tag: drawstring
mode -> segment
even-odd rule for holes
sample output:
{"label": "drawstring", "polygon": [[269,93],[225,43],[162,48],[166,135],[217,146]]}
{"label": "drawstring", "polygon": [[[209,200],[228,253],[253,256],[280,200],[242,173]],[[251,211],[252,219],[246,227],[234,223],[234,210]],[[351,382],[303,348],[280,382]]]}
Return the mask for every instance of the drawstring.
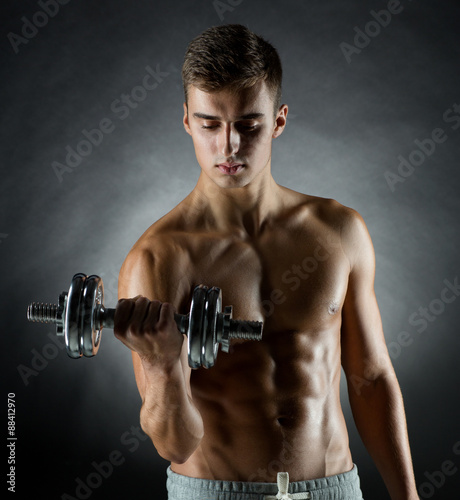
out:
{"label": "drawstring", "polygon": [[288,494],[289,480],[289,474],[286,472],[279,472],[277,475],[277,483],[279,491],[276,496],[265,496],[265,500],[306,500],[311,499],[311,495],[309,492],[297,493]]}

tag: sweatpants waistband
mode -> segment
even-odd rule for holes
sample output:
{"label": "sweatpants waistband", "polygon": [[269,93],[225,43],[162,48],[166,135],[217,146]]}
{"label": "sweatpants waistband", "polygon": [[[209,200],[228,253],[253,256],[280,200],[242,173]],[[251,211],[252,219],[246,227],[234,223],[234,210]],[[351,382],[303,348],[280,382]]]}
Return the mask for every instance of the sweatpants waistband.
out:
{"label": "sweatpants waistband", "polygon": [[181,475],[174,472],[168,466],[167,473],[167,480],[168,500],[271,500],[275,498],[285,500],[307,498],[314,500],[363,500],[357,466],[355,464],[350,471],[336,475],[317,479],[293,482],[289,483],[288,476],[285,484],[286,476],[278,475],[278,483],[244,482],[200,479]]}

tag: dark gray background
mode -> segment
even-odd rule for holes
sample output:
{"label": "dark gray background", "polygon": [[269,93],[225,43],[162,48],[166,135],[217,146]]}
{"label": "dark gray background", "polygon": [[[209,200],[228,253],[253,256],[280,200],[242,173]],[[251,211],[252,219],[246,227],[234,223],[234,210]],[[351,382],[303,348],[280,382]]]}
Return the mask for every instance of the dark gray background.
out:
{"label": "dark gray background", "polygon": [[[180,68],[187,43],[206,27],[223,23],[243,23],[272,42],[279,49],[285,72],[283,99],[290,107],[287,129],[274,143],[273,174],[278,183],[306,193],[334,198],[362,213],[374,242],[377,260],[376,289],[387,340],[404,396],[417,481],[423,498],[457,499],[460,486],[460,457],[453,448],[460,439],[460,406],[458,402],[460,298],[446,304],[440,301],[445,279],[453,283],[459,272],[459,132],[449,110],[459,102],[459,3],[402,0],[402,10],[348,62],[339,46],[343,42],[353,44],[356,28],[373,30],[371,10],[386,9],[387,2],[222,0],[219,10],[213,0],[124,2],[71,0],[52,18],[35,17],[43,25],[15,54],[7,33],[21,34],[24,16],[30,21],[41,8],[37,1],[3,2],[2,39],[1,217],[0,222],[2,368],[4,408],[8,391],[17,394],[17,491],[38,499],[84,498],[85,494],[76,491],[78,479],[85,481],[96,463],[106,462],[115,450],[124,462],[106,473],[99,486],[85,493],[87,498],[165,498],[164,478],[167,463],[159,458],[150,442],[129,434],[138,424],[140,401],[134,381],[129,352],[106,330],[98,357],[73,361],[48,337],[52,327],[28,324],[24,315],[29,300],[54,301],[76,272],[97,273],[104,278],[107,305],[115,306],[117,274],[126,254],[145,229],[191,192],[199,173],[190,137],[183,131]],[[353,457],[360,470],[365,498],[388,499],[381,481],[353,426],[344,388],[344,408],[349,424]],[[83,138],[82,129],[94,130],[105,117],[115,126],[82,162],[59,179],[52,169],[52,162],[65,162],[67,145],[75,149]],[[436,128],[442,128],[447,139],[391,191],[384,174],[397,172],[399,154],[407,158]],[[147,67],[156,68],[169,75],[122,120],[113,103],[142,83]],[[408,321],[412,314],[429,306],[437,312],[422,331]],[[443,479],[430,475],[444,466],[452,473]]]}

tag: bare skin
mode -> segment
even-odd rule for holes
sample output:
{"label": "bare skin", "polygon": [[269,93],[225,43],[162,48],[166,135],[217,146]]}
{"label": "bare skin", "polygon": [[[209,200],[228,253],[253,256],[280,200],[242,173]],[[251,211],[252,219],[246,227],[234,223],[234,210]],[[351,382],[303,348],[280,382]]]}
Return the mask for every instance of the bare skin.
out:
{"label": "bare skin", "polygon": [[[141,423],[161,456],[171,461],[173,471],[187,476],[223,480],[275,482],[277,470],[288,471],[292,482],[348,472],[353,466],[338,390],[342,365],[346,374],[351,407],[360,434],[381,473],[392,499],[417,499],[401,394],[387,351],[373,285],[375,265],[371,240],[360,214],[334,201],[302,194],[276,184],[271,174],[271,142],[284,131],[288,107],[283,104],[273,117],[273,102],[263,82],[235,96],[227,91],[208,93],[190,87],[188,106],[184,106],[184,127],[192,137],[201,173],[195,189],[178,206],[150,227],[133,247],[120,271],[119,298],[115,320],[115,335],[132,350],[135,375],[142,401]],[[173,312],[188,313],[192,288],[201,283],[222,288],[224,305],[233,304],[234,317],[264,321],[263,341],[232,341],[230,353],[219,352],[214,368],[191,370],[187,362],[186,345],[173,320]],[[234,163],[237,173],[218,165]]]}

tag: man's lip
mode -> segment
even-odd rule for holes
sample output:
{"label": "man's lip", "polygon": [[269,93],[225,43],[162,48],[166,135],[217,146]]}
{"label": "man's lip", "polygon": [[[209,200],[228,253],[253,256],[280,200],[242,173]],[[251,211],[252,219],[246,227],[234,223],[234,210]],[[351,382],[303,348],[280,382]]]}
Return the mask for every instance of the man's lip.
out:
{"label": "man's lip", "polygon": [[231,176],[236,174],[242,170],[243,167],[244,169],[244,164],[239,164],[236,163],[232,164],[218,164],[217,167],[221,172],[227,175]]}
{"label": "man's lip", "polygon": [[219,163],[218,166],[222,166],[228,168],[236,167],[239,166],[243,166],[243,164],[241,163],[232,163],[226,162],[224,163]]}

